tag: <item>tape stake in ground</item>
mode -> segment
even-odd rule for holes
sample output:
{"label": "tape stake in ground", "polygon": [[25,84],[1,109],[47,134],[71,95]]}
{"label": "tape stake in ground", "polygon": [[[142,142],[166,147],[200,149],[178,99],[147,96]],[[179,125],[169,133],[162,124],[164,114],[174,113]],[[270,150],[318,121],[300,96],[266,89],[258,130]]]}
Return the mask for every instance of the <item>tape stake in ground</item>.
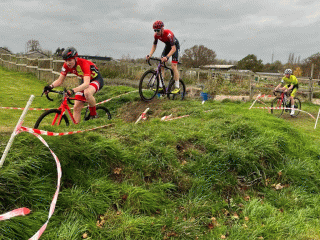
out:
{"label": "tape stake in ground", "polygon": [[314,129],[316,129],[316,128],[318,121],[320,113],[320,108],[318,112],[318,113],[315,124]]}
{"label": "tape stake in ground", "polygon": [[29,108],[35,96],[33,95],[31,95],[26,105],[26,106],[23,111],[11,136],[3,154],[0,161],[0,168],[1,168],[5,160],[6,156],[8,153],[13,142],[14,138],[17,133],[17,132],[21,126],[25,116],[26,115]]}
{"label": "tape stake in ground", "polygon": [[142,120],[146,120],[146,114],[149,110],[149,108],[147,108],[140,116],[135,123],[136,125],[142,118]]}
{"label": "tape stake in ground", "polygon": [[249,109],[250,110],[256,102],[261,95],[260,92],[257,97],[252,104]]}

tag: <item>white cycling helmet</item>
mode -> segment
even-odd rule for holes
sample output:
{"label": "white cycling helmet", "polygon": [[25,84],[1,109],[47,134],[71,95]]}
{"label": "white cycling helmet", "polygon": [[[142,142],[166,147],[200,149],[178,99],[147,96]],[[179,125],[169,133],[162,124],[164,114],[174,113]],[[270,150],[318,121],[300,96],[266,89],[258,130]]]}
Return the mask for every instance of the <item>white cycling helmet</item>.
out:
{"label": "white cycling helmet", "polygon": [[292,74],[292,70],[290,69],[286,69],[284,72],[284,74],[290,74],[291,75]]}

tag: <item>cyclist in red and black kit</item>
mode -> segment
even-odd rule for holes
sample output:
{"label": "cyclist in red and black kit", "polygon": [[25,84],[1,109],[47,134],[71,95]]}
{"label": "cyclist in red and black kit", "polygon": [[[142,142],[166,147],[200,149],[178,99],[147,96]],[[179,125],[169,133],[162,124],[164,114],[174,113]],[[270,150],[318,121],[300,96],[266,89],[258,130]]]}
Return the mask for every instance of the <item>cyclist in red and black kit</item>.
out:
{"label": "cyclist in red and black kit", "polygon": [[[176,94],[180,93],[179,84],[179,73],[177,65],[178,65],[178,55],[180,47],[179,42],[172,32],[173,31],[167,30],[169,29],[164,29],[164,23],[161,21],[157,21],[153,23],[153,28],[155,32],[153,45],[150,52],[146,57],[148,59],[152,56],[156,49],[158,41],[159,40],[165,43],[165,47],[162,53],[161,58],[162,62],[167,62],[172,55],[172,61],[171,65],[174,75],[175,85],[175,89],[170,93]],[[159,92],[163,91],[162,86],[159,85]]]}
{"label": "cyclist in red and black kit", "polygon": [[61,85],[64,81],[68,73],[72,73],[82,78],[82,82],[79,86],[67,91],[68,95],[75,95],[76,100],[74,106],[73,115],[77,123],[79,123],[81,119],[81,110],[84,106],[85,103],[82,101],[87,101],[89,105],[90,114],[86,120],[99,117],[96,112],[96,101],[93,95],[102,88],[104,84],[103,79],[97,68],[95,64],[90,61],[85,59],[79,58],[77,50],[73,47],[69,47],[63,51],[62,56],[65,61],[61,70],[59,78],[50,85],[44,86],[44,92],[47,92],[52,89]]}

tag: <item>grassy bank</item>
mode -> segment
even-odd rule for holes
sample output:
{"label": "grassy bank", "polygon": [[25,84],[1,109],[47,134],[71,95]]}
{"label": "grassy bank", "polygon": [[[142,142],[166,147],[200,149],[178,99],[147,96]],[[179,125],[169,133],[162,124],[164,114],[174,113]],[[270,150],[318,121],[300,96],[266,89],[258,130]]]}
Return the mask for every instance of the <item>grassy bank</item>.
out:
{"label": "grassy bank", "polygon": [[[316,239],[320,237],[319,217],[320,209],[319,186],[320,175],[318,169],[320,155],[319,144],[319,129],[313,130],[314,120],[301,114],[298,118],[278,119],[263,110],[248,110],[250,103],[209,101],[202,105],[200,101],[188,100],[182,102],[157,99],[148,104],[140,101],[137,92],[113,100],[105,104],[112,112],[114,127],[86,133],[59,137],[44,137],[61,162],[63,172],[61,189],[55,211],[41,239],[148,239]],[[30,215],[0,222],[0,239],[26,239],[32,236],[47,219],[50,203],[55,190],[57,176],[54,160],[46,147],[31,134],[21,133],[16,138],[0,174],[0,214],[18,207],[29,207],[32,211]],[[6,75],[0,82],[0,89],[7,89],[2,96],[10,97],[15,106],[24,106],[30,94],[40,95],[43,85],[31,76],[0,70],[1,76]],[[21,111],[15,110],[1,110],[0,121],[2,126],[0,152],[2,152]],[[96,96],[101,101],[134,89],[129,87],[107,86]],[[63,132],[76,129],[85,129],[100,125],[99,121],[90,121],[65,128],[51,126],[48,130]],[[56,107],[59,102],[49,102],[44,98],[36,97],[32,107]],[[137,125],[133,123],[146,107],[151,107],[148,120]],[[171,114],[175,116],[190,115],[189,117],[167,122],[160,121],[160,117]],[[39,113],[30,111],[24,125],[32,126]],[[316,114],[318,107],[305,103],[304,109]],[[0,106],[11,104],[1,98]],[[24,91],[26,78],[28,82],[28,90]],[[6,82],[11,76],[15,81]]]}

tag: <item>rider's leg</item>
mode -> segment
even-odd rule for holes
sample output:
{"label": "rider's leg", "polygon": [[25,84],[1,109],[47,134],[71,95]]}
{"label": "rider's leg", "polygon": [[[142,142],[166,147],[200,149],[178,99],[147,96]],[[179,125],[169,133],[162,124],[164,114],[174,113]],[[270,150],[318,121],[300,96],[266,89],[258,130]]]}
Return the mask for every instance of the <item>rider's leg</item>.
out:
{"label": "rider's leg", "polygon": [[[165,71],[164,67],[161,67],[161,74],[163,81],[165,78]],[[163,88],[162,83],[163,82],[159,79],[160,80],[159,83],[159,88]]]}
{"label": "rider's leg", "polygon": [[78,101],[76,100],[74,105],[73,112],[73,116],[77,124],[78,123],[79,123],[81,119],[81,111],[84,106],[84,102],[80,101]]}
{"label": "rider's leg", "polygon": [[179,78],[180,80],[179,71],[177,65],[178,65],[177,63],[173,63],[171,64],[174,75],[175,85],[176,88],[179,88]]}
{"label": "rider's leg", "polygon": [[84,94],[87,101],[89,105],[90,115],[92,116],[96,115],[96,101],[93,95],[96,91],[96,88],[91,85],[90,84],[88,88],[84,90]]}
{"label": "rider's leg", "polygon": [[297,92],[297,88],[294,88],[291,93],[290,95],[291,105],[291,109],[292,107],[290,115],[294,115],[295,112],[294,107],[294,101],[295,93]]}

